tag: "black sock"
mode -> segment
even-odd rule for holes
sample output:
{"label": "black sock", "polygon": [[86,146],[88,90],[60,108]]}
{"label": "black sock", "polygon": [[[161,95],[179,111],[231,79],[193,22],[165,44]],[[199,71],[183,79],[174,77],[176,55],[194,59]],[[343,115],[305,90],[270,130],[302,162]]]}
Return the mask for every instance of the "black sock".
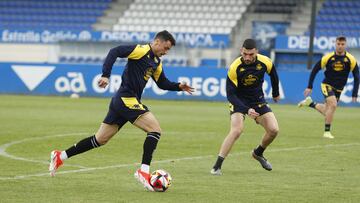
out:
{"label": "black sock", "polygon": [[220,156],[218,156],[217,160],[214,166],[213,167],[214,170],[221,169],[222,164],[225,158]]}
{"label": "black sock", "polygon": [[254,151],[256,155],[261,156],[263,156],[263,151],[264,153],[265,148],[263,148],[260,144]]}
{"label": "black sock", "polygon": [[151,132],[147,133],[147,136],[144,142],[143,149],[142,165],[143,164],[150,165],[152,158],[153,153],[156,148],[158,142],[161,134],[157,132]]}
{"label": "black sock", "polygon": [[76,144],[75,144],[71,147],[66,150],[65,151],[69,159],[72,156],[82,153],[94,148],[102,146],[96,141],[95,135],[92,136],[88,137],[80,141]]}
{"label": "black sock", "polygon": [[309,104],[309,108],[310,107],[315,109],[315,106],[318,104],[315,102],[313,102]]}
{"label": "black sock", "polygon": [[325,124],[325,132],[326,132],[330,131],[331,125],[332,124]]}

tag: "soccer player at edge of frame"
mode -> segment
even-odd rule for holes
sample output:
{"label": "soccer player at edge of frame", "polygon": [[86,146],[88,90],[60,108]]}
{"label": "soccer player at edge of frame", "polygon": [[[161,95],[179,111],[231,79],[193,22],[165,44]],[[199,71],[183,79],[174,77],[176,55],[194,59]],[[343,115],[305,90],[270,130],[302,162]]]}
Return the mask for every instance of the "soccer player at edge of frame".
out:
{"label": "soccer player at edge of frame", "polygon": [[228,134],[222,143],[218,157],[210,173],[214,175],[222,175],[221,167],[224,160],[226,158],[235,142],[240,136],[244,127],[244,120],[246,115],[253,119],[265,129],[265,133],[258,147],[253,150],[252,153],[253,158],[257,160],[265,170],[272,171],[272,166],[263,155],[263,153],[267,147],[271,144],[277,135],[279,130],[277,119],[265,100],[262,87],[263,85],[265,72],[271,77],[272,93],[273,101],[277,102],[280,100],[279,89],[279,78],[273,63],[269,58],[258,53],[255,40],[251,39],[246,39],[243,44],[241,51],[241,56],[235,59],[231,65],[228,72],[226,84],[226,88],[227,98],[230,103],[230,122],[231,126]]}
{"label": "soccer player at edge of frame", "polygon": [[161,136],[161,129],[158,121],[155,117],[141,101],[142,92],[146,84],[150,77],[155,81],[159,88],[172,91],[184,91],[191,94],[195,89],[185,83],[171,82],[166,78],[160,57],[167,54],[176,43],[175,38],[167,31],[165,30],[158,33],[150,44],[125,45],[121,45],[110,50],[104,62],[102,70],[102,76],[98,82],[98,86],[104,88],[109,84],[109,79],[113,65],[118,57],[125,58],[129,58],[122,75],[122,82],[118,90],[111,100],[108,112],[95,135],[83,139],[66,150],[62,151],[58,150],[53,150],[50,157],[51,161],[49,167],[50,175],[54,176],[56,171],[63,163],[67,159],[73,156],[101,146],[107,143],[122,127],[128,121],[137,127],[143,130],[147,134],[143,146],[142,165],[134,174],[136,179],[149,191],[155,191],[150,184],[150,165],[154,151]]}
{"label": "soccer player at edge of frame", "polygon": [[[304,92],[305,99],[298,103],[298,107],[307,106],[315,109],[325,117],[325,127],[323,135],[324,138],[334,139],[335,138],[330,131],[331,126],[338,102],[340,98],[343,89],[347,82],[348,76],[350,72],[352,72],[354,80],[352,95],[352,102],[356,102],[358,93],[359,85],[359,70],[357,62],[354,56],[346,51],[346,36],[338,36],[335,42],[335,51],[332,52],[325,55],[317,62],[312,71],[309,78],[308,85]],[[314,102],[310,96],[313,86],[313,82],[316,76],[320,69],[324,69],[324,78],[321,84],[322,93],[325,99],[325,103],[318,103]]]}

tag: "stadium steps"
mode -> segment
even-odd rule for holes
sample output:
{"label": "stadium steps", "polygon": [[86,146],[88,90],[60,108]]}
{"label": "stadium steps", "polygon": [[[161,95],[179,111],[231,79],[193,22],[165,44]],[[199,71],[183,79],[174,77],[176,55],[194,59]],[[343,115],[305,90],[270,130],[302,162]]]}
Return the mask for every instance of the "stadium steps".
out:
{"label": "stadium steps", "polygon": [[110,8],[106,10],[104,16],[103,16],[99,18],[97,23],[93,24],[92,26],[94,30],[103,31],[111,31],[114,24],[116,24],[120,16],[123,16],[124,12],[124,11],[128,9],[130,5],[134,0],[115,0],[117,1],[113,1],[110,5]]}
{"label": "stadium steps", "polygon": [[[287,30],[287,34],[290,35],[303,35],[304,32],[309,28],[311,20],[311,1],[305,1],[299,8],[298,12],[295,12],[292,16],[289,28]],[[323,1],[318,1],[316,6],[317,10],[316,12],[318,12],[321,8]]]}

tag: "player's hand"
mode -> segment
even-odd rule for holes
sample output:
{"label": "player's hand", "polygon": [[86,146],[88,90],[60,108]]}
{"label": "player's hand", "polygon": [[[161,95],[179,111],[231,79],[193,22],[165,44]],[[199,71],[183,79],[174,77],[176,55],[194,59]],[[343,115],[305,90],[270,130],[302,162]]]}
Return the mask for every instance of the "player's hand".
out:
{"label": "player's hand", "polygon": [[357,97],[352,97],[352,102],[357,102]]}
{"label": "player's hand", "polygon": [[181,83],[180,82],[179,87],[182,91],[186,91],[187,93],[192,94],[193,91],[194,93],[194,88],[193,88],[185,83]]}
{"label": "player's hand", "polygon": [[101,77],[98,81],[98,86],[102,88],[105,88],[109,83],[109,78],[105,77]]}
{"label": "player's hand", "polygon": [[280,99],[280,95],[276,97],[273,97],[273,101],[277,103]]}
{"label": "player's hand", "polygon": [[250,108],[248,111],[248,116],[253,119],[254,119],[260,115],[260,114],[256,112],[253,108]]}
{"label": "player's hand", "polygon": [[306,97],[310,95],[312,91],[312,89],[308,88],[307,87],[304,91],[304,96]]}

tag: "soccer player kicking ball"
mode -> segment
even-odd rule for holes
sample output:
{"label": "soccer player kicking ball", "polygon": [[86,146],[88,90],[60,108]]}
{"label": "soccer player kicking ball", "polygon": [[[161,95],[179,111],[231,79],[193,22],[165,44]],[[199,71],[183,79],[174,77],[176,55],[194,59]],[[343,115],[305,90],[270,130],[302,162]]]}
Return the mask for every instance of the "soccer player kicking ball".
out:
{"label": "soccer player kicking ball", "polygon": [[[359,69],[355,57],[353,56],[345,50],[346,46],[346,38],[342,36],[337,37],[335,47],[335,52],[330,53],[325,55],[321,59],[314,67],[311,73],[309,80],[308,85],[304,92],[305,100],[299,102],[298,107],[307,106],[315,109],[322,114],[325,118],[325,129],[323,137],[332,139],[335,137],[331,134],[330,130],[334,115],[341,93],[343,89],[346,84],[349,72],[352,72],[354,78],[354,82],[352,96],[352,101],[356,102],[358,93],[359,85]],[[316,76],[320,69],[324,69],[324,73],[325,77],[321,84],[321,89],[323,94],[325,98],[325,104],[319,103],[314,102],[310,96],[308,96],[312,93],[313,82]]]}
{"label": "soccer player kicking ball", "polygon": [[230,125],[231,123],[230,131],[223,142],[215,164],[210,172],[214,175],[222,175],[221,167],[224,160],[229,153],[236,140],[240,137],[244,127],[244,120],[246,114],[253,119],[265,129],[265,133],[259,146],[253,150],[252,155],[261,165],[265,169],[269,171],[272,170],[271,164],[264,158],[263,153],[266,148],[270,145],[277,135],[279,130],[278,124],[274,114],[265,101],[263,90],[264,75],[265,73],[269,74],[271,79],[273,100],[276,102],[280,99],[279,92],[279,79],[275,68],[272,62],[268,57],[258,54],[255,41],[252,39],[246,39],[241,50],[241,56],[234,60],[229,69],[226,82],[227,98],[230,103]]}
{"label": "soccer player kicking ball", "polygon": [[108,84],[114,62],[116,61],[117,57],[129,58],[122,76],[122,82],[119,89],[112,99],[110,103],[108,112],[98,131],[94,135],[80,141],[76,144],[64,151],[55,150],[51,152],[51,162],[49,166],[50,175],[54,176],[56,171],[63,163],[63,161],[73,156],[101,146],[107,143],[119,130],[123,125],[129,121],[135,126],[145,131],[147,135],[143,145],[143,151],[141,168],[135,172],[135,176],[149,191],[154,191],[149,182],[150,176],[150,165],[153,153],[161,136],[161,129],[158,121],[155,117],[141,101],[142,93],[147,82],[151,77],[161,89],[173,91],[185,91],[191,94],[195,90],[186,84],[171,82],[167,79],[164,73],[160,57],[166,54],[176,43],[174,38],[168,31],[164,30],[156,34],[155,38],[151,44],[139,45],[124,45],[116,47],[110,50],[103,65],[102,76],[98,82],[99,87],[105,88]]}

